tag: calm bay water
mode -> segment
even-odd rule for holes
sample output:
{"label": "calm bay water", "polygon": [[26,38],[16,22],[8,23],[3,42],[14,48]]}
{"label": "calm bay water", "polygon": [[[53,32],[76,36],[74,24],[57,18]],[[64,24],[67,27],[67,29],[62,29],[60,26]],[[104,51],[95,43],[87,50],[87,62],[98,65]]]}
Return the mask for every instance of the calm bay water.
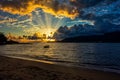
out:
{"label": "calm bay water", "polygon": [[[116,70],[118,72],[120,72],[120,43],[35,43],[33,44],[24,44],[6,45],[0,46],[0,53],[1,55],[12,56],[28,58],[34,59],[41,60],[49,61],[57,63],[65,64],[73,66],[79,66],[91,68],[107,69]],[[50,45],[50,48],[44,48],[45,45]]]}

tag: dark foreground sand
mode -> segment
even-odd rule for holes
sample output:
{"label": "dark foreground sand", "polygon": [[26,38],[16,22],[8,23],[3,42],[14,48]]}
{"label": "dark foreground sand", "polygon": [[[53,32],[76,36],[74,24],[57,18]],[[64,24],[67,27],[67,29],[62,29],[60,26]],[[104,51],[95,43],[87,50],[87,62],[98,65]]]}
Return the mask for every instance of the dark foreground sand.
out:
{"label": "dark foreground sand", "polygon": [[120,74],[112,73],[108,72],[104,72],[95,70],[84,69],[68,67],[57,65],[44,63],[32,61],[26,60],[24,60],[12,58],[0,56],[0,80],[120,80]]}

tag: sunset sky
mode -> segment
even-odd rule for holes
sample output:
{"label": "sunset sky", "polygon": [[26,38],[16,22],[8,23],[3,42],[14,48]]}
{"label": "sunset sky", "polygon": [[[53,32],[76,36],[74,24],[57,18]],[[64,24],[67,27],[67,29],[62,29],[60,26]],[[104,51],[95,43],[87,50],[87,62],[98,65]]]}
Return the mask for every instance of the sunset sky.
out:
{"label": "sunset sky", "polygon": [[[114,0],[108,0],[110,1],[104,0],[88,0],[90,1],[84,0],[85,1],[81,0],[1,0],[0,3],[0,32],[2,32],[6,34],[9,33],[11,33],[15,35],[31,35],[37,32],[41,33],[42,34],[49,32],[54,32],[61,26],[66,26],[70,27],[76,24],[76,25],[80,24],[82,25],[87,24],[93,26],[97,24],[96,22],[98,18],[96,17],[100,17],[99,18],[104,15],[113,14],[120,14],[120,10],[118,9],[119,10],[114,10],[114,8],[116,9],[116,7],[120,1],[118,0],[112,1]],[[91,17],[90,15],[88,16],[86,15],[90,14],[94,15]],[[106,3],[102,4],[102,1]],[[100,27],[95,27],[98,28]],[[81,16],[82,14],[82,18]],[[106,18],[108,18],[107,16]],[[106,1],[108,2],[105,2]]]}
{"label": "sunset sky", "polygon": [[26,34],[24,35],[32,34],[36,32],[44,33],[50,30],[50,31],[54,31],[60,27],[61,26],[71,26],[75,24],[88,24],[93,25],[93,21],[85,20],[80,19],[82,18],[78,18],[79,13],[80,14],[78,10],[80,6],[81,7],[83,6],[77,5],[76,7],[75,2],[77,0],[1,0],[0,3],[0,32],[9,33],[11,33],[17,35],[21,35]]}

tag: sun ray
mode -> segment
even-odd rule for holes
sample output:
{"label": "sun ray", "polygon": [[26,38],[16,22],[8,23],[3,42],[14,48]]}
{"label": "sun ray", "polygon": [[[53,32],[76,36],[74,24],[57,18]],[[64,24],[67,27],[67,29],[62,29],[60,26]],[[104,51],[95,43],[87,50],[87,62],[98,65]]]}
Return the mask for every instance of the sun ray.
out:
{"label": "sun ray", "polygon": [[46,28],[49,28],[50,24],[49,26],[49,19],[50,15],[48,18],[48,14],[45,14],[45,16]]}
{"label": "sun ray", "polygon": [[42,19],[41,15],[39,11],[35,11],[37,18],[38,16],[37,20],[41,27],[41,28],[45,26],[45,23]]}
{"label": "sun ray", "polygon": [[58,23],[54,26],[56,27],[60,26],[61,22],[63,19],[64,18],[60,18],[57,22]]}
{"label": "sun ray", "polygon": [[49,28],[51,27],[52,29],[52,16],[47,15],[49,16],[48,20]]}

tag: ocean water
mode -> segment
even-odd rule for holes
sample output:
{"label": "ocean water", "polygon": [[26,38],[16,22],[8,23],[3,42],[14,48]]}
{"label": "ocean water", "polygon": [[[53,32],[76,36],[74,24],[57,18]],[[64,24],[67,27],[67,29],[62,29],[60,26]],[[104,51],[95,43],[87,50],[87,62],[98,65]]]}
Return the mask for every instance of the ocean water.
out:
{"label": "ocean water", "polygon": [[[32,44],[22,44],[6,45],[0,46],[0,55],[11,56],[22,58],[26,58],[38,60],[42,60],[51,62],[56,64],[57,63],[62,65],[73,66],[88,68],[93,69],[98,69],[106,71],[110,71],[119,72],[120,74],[120,43],[34,43]],[[45,45],[49,45],[51,47],[47,48],[44,48]]]}

